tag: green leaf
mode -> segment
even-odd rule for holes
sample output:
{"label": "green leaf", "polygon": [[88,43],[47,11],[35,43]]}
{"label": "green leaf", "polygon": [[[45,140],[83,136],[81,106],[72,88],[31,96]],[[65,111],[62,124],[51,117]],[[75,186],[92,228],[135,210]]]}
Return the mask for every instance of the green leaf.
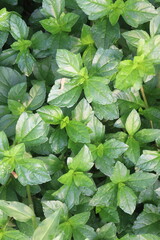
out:
{"label": "green leaf", "polygon": [[108,222],[119,223],[120,219],[119,221],[119,216],[117,211],[116,208],[117,207],[113,207],[109,206],[111,207],[105,207],[100,210],[99,214],[101,218],[104,222]]}
{"label": "green leaf", "polygon": [[159,237],[155,235],[148,234],[136,235],[127,235],[129,234],[126,235],[119,240],[159,240]]}
{"label": "green leaf", "polygon": [[80,225],[80,226],[73,228],[73,235],[74,239],[79,240],[83,240],[87,239],[94,240],[96,236],[96,233],[95,233],[93,228],[87,225]]}
{"label": "green leaf", "polygon": [[9,144],[8,139],[6,135],[2,130],[0,133],[0,158],[3,157],[4,150],[5,151],[9,149]]}
{"label": "green leaf", "polygon": [[69,222],[72,226],[77,227],[79,227],[79,225],[85,225],[89,219],[90,215],[90,212],[82,212],[84,213],[80,213],[75,215],[70,218],[69,217]]}
{"label": "green leaf", "polygon": [[44,183],[50,181],[50,176],[47,170],[45,165],[41,160],[30,158],[26,159],[24,159],[17,161],[16,162],[15,169],[18,176],[18,179],[23,186],[30,185],[35,185]]}
{"label": "green leaf", "polygon": [[111,240],[115,240],[116,238],[116,229],[117,231],[116,227],[114,223],[110,222],[111,223],[108,223],[104,225],[100,228],[97,229],[98,237],[98,238],[102,239]]}
{"label": "green leaf", "polygon": [[96,117],[92,116],[91,120],[89,121],[87,125],[91,130],[92,132],[91,131],[90,136],[91,142],[98,143],[103,142],[105,134],[105,127]]}
{"label": "green leaf", "polygon": [[59,21],[59,26],[60,24],[61,31],[67,32],[71,32],[72,28],[78,20],[79,18],[79,16],[77,14],[73,13],[68,13],[64,14],[65,13],[61,14]]}
{"label": "green leaf", "polygon": [[4,115],[0,120],[0,131],[4,131],[8,138],[9,137],[10,137],[14,135],[15,133],[15,129],[17,121],[17,116],[15,116],[11,114],[6,114],[8,115]]}
{"label": "green leaf", "polygon": [[108,19],[104,18],[101,19],[96,21],[92,28],[92,32],[93,38],[95,42],[96,47],[98,48],[102,48],[106,49],[115,44],[120,37],[120,28],[118,22],[116,25],[112,26]]}
{"label": "green leaf", "polygon": [[135,211],[136,205],[137,196],[134,193],[132,189],[128,187],[123,184],[123,185],[118,188],[117,203],[118,206],[125,212],[131,215]]}
{"label": "green leaf", "polygon": [[0,183],[3,185],[5,185],[7,182],[10,176],[10,174],[14,169],[14,163],[11,158],[4,158],[4,159],[0,161]]}
{"label": "green leaf", "polygon": [[21,82],[23,83],[18,83],[14,86],[12,87],[8,93],[8,99],[15,100],[19,102],[22,102],[26,93],[27,89],[27,83],[25,82]]}
{"label": "green leaf", "polygon": [[149,233],[150,234],[154,234],[159,235],[160,231],[158,227],[160,223],[160,215],[158,211],[157,207],[151,204],[145,204],[142,214],[141,212],[134,223],[133,228],[133,229],[136,234],[145,234]]}
{"label": "green leaf", "polygon": [[57,18],[59,18],[60,14],[64,11],[65,4],[65,0],[43,0],[42,3],[43,12],[44,12],[46,16],[51,16]]}
{"label": "green leaf", "polygon": [[34,218],[34,213],[31,208],[24,204],[19,202],[12,201],[8,201],[0,200],[0,209],[6,214],[11,217],[12,217],[18,221],[22,222],[26,222],[32,218],[33,216]]}
{"label": "green leaf", "polygon": [[48,217],[58,210],[62,211],[61,212],[62,218],[64,219],[68,217],[68,211],[67,206],[63,203],[59,201],[55,201],[52,200],[48,201],[44,201],[42,202],[43,210],[44,214],[46,218]]}
{"label": "green leaf", "polygon": [[122,183],[128,181],[129,176],[130,172],[123,163],[122,163],[118,161],[115,165],[113,171],[113,173],[110,178],[113,183],[115,184]]}
{"label": "green leaf", "polygon": [[129,177],[126,183],[128,186],[136,191],[141,191],[147,188],[152,186],[156,181],[157,180],[157,176],[155,174],[142,172],[143,171],[138,171],[140,172],[136,172],[129,176]]}
{"label": "green leaf", "polygon": [[66,146],[67,148],[68,138],[66,132],[64,129],[55,129],[52,133],[49,139],[49,141],[52,151],[56,153],[57,154],[61,153],[64,149]]}
{"label": "green leaf", "polygon": [[125,2],[125,6],[123,15],[122,15],[124,19],[127,23],[133,27],[137,28],[138,26],[139,25],[149,21],[157,14],[157,12],[154,7],[149,1],[145,0],[128,0]]}
{"label": "green leaf", "polygon": [[51,17],[48,19],[44,19],[40,21],[41,24],[44,29],[50,33],[54,35],[60,32],[61,32],[61,27],[59,23],[58,24],[57,19],[55,19]]}
{"label": "green leaf", "polygon": [[137,84],[139,89],[142,83],[142,78],[139,73],[138,69],[134,67],[133,61],[129,60],[125,60],[121,62],[119,66],[119,71],[116,77],[116,83],[115,87],[121,90],[126,90],[126,89],[131,87],[135,85],[133,84]]}
{"label": "green leaf", "polygon": [[88,25],[84,24],[83,25],[81,33],[81,38],[80,38],[83,45],[87,45],[94,44],[94,41],[92,35],[91,29]]}
{"label": "green leaf", "polygon": [[0,11],[0,31],[9,31],[9,23],[10,13],[5,9],[7,8],[2,8]]}
{"label": "green leaf", "polygon": [[94,184],[91,178],[89,177],[85,174],[81,172],[75,172],[73,176],[73,178],[74,182],[77,187],[86,187],[91,188]]}
{"label": "green leaf", "polygon": [[82,66],[82,62],[80,54],[75,54],[67,50],[59,49],[57,50],[56,59],[59,68],[58,72],[66,76],[73,77],[78,76],[80,74],[80,70]]}
{"label": "green leaf", "polygon": [[123,0],[117,0],[112,6],[111,4],[111,9],[109,13],[109,19],[112,25],[115,25],[118,21],[121,14],[123,14],[124,10],[124,7],[125,5]]}
{"label": "green leaf", "polygon": [[144,150],[142,155],[140,157],[137,162],[137,166],[141,169],[147,171],[155,171],[159,173],[160,161],[160,154],[158,152],[154,151]]}
{"label": "green leaf", "polygon": [[103,0],[76,0],[80,8],[82,8],[83,11],[88,15],[89,15],[89,19],[91,20],[95,20],[99,18],[103,17],[107,15],[109,11],[109,6],[112,4],[112,0],[107,0],[109,1]]}
{"label": "green leaf", "polygon": [[103,105],[97,103],[93,103],[93,107],[95,114],[100,120],[104,119],[107,120],[111,120],[118,119],[119,115],[119,110],[117,104],[115,103]]}
{"label": "green leaf", "polygon": [[90,103],[93,102],[98,103],[103,105],[108,104],[110,104],[114,102],[114,98],[110,89],[106,84],[106,78],[98,77],[92,77],[88,79],[87,79],[84,84],[84,92],[88,102]]}
{"label": "green leaf", "polygon": [[38,227],[36,229],[33,235],[32,239],[35,240],[45,240],[50,238],[51,237],[53,238],[55,235],[55,233],[59,224],[60,218],[60,211],[57,211],[51,215],[40,223]]}
{"label": "green leaf", "polygon": [[109,158],[113,158],[115,159],[122,155],[126,150],[127,150],[128,146],[122,142],[114,139],[109,139],[111,140],[107,140],[104,144],[104,155]]}
{"label": "green leaf", "polygon": [[25,106],[21,103],[17,101],[9,99],[8,100],[8,107],[10,111],[11,111],[13,115],[21,115],[25,110]]}
{"label": "green leaf", "polygon": [[31,114],[23,113],[20,117],[17,123],[16,128],[16,142],[20,143],[21,142],[25,143],[27,147],[28,146],[32,146],[41,144],[47,141],[48,127],[49,126],[45,124],[38,114]]}
{"label": "green leaf", "polygon": [[25,102],[24,103],[24,104],[28,110],[33,110],[31,111],[38,109],[36,108],[42,107],[40,106],[44,103],[46,95],[46,91],[45,82],[43,81],[32,81],[33,87],[30,89],[29,94]]}
{"label": "green leaf", "polygon": [[76,103],[80,96],[82,89],[82,87],[81,86],[77,84],[73,84],[69,79],[63,78],[58,80],[57,80],[51,89],[49,94],[48,97],[48,102],[49,104],[61,107],[65,107],[69,108],[73,106]]}
{"label": "green leaf", "polygon": [[49,124],[53,124],[55,125],[60,124],[61,121],[63,117],[63,113],[61,109],[59,107],[47,105],[45,106],[44,106],[37,111],[40,116],[45,122]]}
{"label": "green leaf", "polygon": [[15,70],[7,67],[4,67],[0,66],[0,87],[1,85],[0,92],[0,102],[1,104],[5,104],[7,103],[7,99],[9,91],[12,87],[19,83],[24,83],[25,81],[25,77],[20,74]]}
{"label": "green leaf", "polygon": [[71,209],[74,205],[78,205],[79,204],[79,200],[81,192],[81,190],[75,186],[74,181],[69,187],[69,185],[65,185],[60,188],[52,194],[53,197],[61,201],[65,202],[68,208]]}
{"label": "green leaf", "polygon": [[144,41],[139,44],[138,51],[138,55],[144,54],[143,55],[145,58],[146,59],[150,62],[154,63],[155,64],[159,64],[160,62],[159,58],[160,54],[159,55],[160,43],[160,35],[157,35],[153,37],[149,40],[145,42]]}
{"label": "green leaf", "polygon": [[90,139],[89,130],[83,123],[76,121],[73,120],[69,122],[66,127],[66,130],[69,137],[73,142],[88,143],[90,142]]}
{"label": "green leaf", "polygon": [[76,106],[74,110],[72,112],[72,119],[78,121],[83,122],[81,123],[85,123],[89,122],[89,121],[93,115],[93,113],[92,109],[90,105],[86,100],[84,97]]}
{"label": "green leaf", "polygon": [[18,66],[22,73],[23,73],[27,76],[31,75],[31,72],[32,74],[34,68],[35,60],[31,53],[28,51],[24,52],[21,52],[17,55],[16,62],[18,65]]}
{"label": "green leaf", "polygon": [[[1,39],[0,40],[0,49],[3,47],[6,42],[8,37],[8,33],[6,32],[4,32],[0,30]],[[0,24],[1,24],[1,23],[0,22]],[[1,28],[1,27],[0,26],[0,28]]]}
{"label": "green leaf", "polygon": [[70,186],[72,184],[74,171],[73,170],[69,170],[66,174],[63,175],[59,178],[58,179],[59,182],[66,185]]}
{"label": "green leaf", "polygon": [[17,230],[11,230],[3,232],[2,240],[9,240],[14,239],[19,240],[17,239],[25,240],[29,240],[29,237],[21,232]]}
{"label": "green leaf", "polygon": [[68,158],[67,160],[67,164],[69,168],[69,169],[73,169],[75,171],[83,171],[81,172],[89,171],[92,167],[94,165],[93,163],[93,159],[91,153],[89,149],[85,144],[84,146],[77,155],[73,158]]}
{"label": "green leaf", "polygon": [[146,32],[142,30],[132,30],[130,31],[125,32],[121,35],[124,37],[128,44],[133,46],[134,47],[138,48],[139,42],[142,38],[143,39],[146,41],[150,39],[150,38],[147,32]]}
{"label": "green leaf", "polygon": [[140,117],[138,113],[135,109],[133,109],[127,118],[125,125],[125,127],[129,135],[133,136],[139,129],[141,125],[141,121]]}
{"label": "green leaf", "polygon": [[116,206],[117,204],[117,185],[116,185],[113,183],[107,183],[109,184],[105,184],[98,188],[98,190],[91,200],[90,203],[91,206],[108,206],[106,207]]}
{"label": "green leaf", "polygon": [[143,129],[141,130],[137,133],[135,135],[135,139],[141,143],[147,143],[155,141],[159,136],[160,132],[160,130],[158,129]]}
{"label": "green leaf", "polygon": [[22,20],[21,17],[17,16],[19,15],[13,14],[12,14],[10,18],[10,32],[14,39],[16,40],[23,39],[27,39],[29,31],[29,29],[26,24],[25,21]]}
{"label": "green leaf", "polygon": [[55,173],[60,170],[61,170],[61,169],[63,165],[63,164],[55,155],[49,154],[51,155],[44,157],[46,156],[42,157],[38,157],[39,160],[43,161],[43,162],[45,165],[49,174],[51,175]]}
{"label": "green leaf", "polygon": [[92,66],[93,67],[92,71],[95,72],[96,75],[104,77],[104,76],[107,77],[107,76],[110,77],[117,72],[117,68],[120,61],[122,57],[122,52],[117,49],[111,49],[113,48],[107,49],[99,48],[96,53],[93,59]]}
{"label": "green leaf", "polygon": [[160,15],[156,15],[158,16],[153,17],[150,22],[150,34],[152,38],[155,34],[156,35],[160,34]]}
{"label": "green leaf", "polygon": [[129,137],[126,143],[128,146],[128,148],[126,152],[125,151],[125,155],[129,158],[128,159],[134,163],[135,164],[136,164],[140,156],[140,146],[139,142],[134,139],[133,137]]}

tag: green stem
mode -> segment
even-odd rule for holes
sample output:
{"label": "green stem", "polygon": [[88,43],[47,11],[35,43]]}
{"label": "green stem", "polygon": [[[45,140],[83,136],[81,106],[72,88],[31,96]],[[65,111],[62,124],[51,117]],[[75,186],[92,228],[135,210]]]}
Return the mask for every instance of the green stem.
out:
{"label": "green stem", "polygon": [[37,223],[35,214],[34,209],[34,207],[31,194],[30,187],[28,184],[26,187],[28,199],[28,203],[32,210],[33,210],[34,214],[34,216],[32,218],[32,223],[35,230],[37,227]]}
{"label": "green stem", "polygon": [[[145,94],[143,86],[142,86],[140,90],[141,92],[141,94],[145,104],[145,107],[146,109],[149,108],[148,102]],[[151,128],[155,128],[153,126],[153,122],[151,119],[150,122]]]}

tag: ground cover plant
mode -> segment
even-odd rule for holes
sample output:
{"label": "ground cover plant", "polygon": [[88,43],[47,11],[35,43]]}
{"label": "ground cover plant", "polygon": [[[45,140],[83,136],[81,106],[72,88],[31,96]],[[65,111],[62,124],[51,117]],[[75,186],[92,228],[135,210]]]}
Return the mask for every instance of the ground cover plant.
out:
{"label": "ground cover plant", "polygon": [[160,0],[20,0],[0,0],[0,162],[0,240],[119,240],[160,240],[160,184],[159,180],[160,170],[160,56]]}

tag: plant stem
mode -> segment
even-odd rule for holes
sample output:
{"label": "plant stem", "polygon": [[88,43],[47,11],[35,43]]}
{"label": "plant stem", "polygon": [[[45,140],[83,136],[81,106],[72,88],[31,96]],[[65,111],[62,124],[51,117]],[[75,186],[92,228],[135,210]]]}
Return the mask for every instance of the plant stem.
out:
{"label": "plant stem", "polygon": [[[140,90],[141,92],[141,94],[145,104],[145,105],[146,110],[149,106],[148,103],[144,90],[143,85]],[[151,128],[153,128],[153,123],[151,119],[150,122]]]}
{"label": "plant stem", "polygon": [[31,186],[27,185],[26,188],[28,199],[28,203],[32,210],[33,210],[34,214],[34,216],[32,218],[32,223],[35,230],[37,227],[37,223],[35,214],[34,209],[34,207],[31,194],[30,187]]}

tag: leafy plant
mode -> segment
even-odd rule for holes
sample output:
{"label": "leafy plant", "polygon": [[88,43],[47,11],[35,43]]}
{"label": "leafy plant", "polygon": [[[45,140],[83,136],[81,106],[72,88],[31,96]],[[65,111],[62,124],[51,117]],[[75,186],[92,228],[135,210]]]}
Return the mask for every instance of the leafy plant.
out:
{"label": "leafy plant", "polygon": [[155,0],[22,0],[0,0],[0,148],[0,239],[5,240],[103,240],[160,240],[160,184],[159,180],[160,170],[160,109],[159,105],[160,95],[160,0]]}

